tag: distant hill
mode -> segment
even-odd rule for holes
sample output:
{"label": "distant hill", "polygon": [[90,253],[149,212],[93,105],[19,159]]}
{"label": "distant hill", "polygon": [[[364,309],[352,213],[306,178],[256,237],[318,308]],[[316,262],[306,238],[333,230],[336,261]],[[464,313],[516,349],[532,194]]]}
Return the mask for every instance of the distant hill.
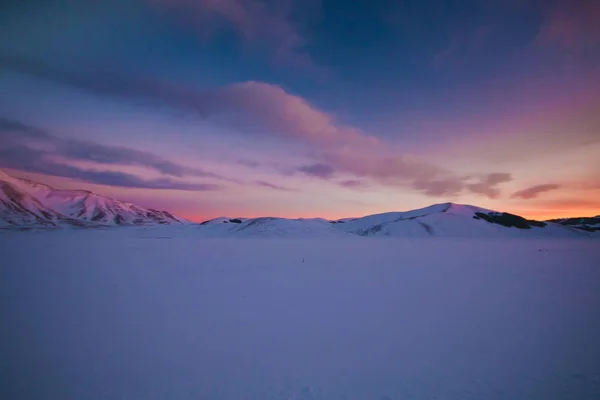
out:
{"label": "distant hill", "polygon": [[403,212],[393,212],[371,215],[360,218],[347,218],[338,220],[312,219],[288,219],[267,217],[250,219],[222,217],[204,222],[199,228],[202,234],[208,236],[233,236],[237,237],[272,236],[282,237],[339,236],[402,237],[516,237],[567,237],[590,236],[587,232],[557,223],[528,220],[516,215],[498,212],[474,206],[449,203],[443,203],[420,209]]}
{"label": "distant hill", "polygon": [[595,232],[600,231],[600,215],[595,217],[589,217],[569,218],[557,219],[549,220],[548,222],[558,223],[559,224],[576,228],[582,230],[590,232]]}

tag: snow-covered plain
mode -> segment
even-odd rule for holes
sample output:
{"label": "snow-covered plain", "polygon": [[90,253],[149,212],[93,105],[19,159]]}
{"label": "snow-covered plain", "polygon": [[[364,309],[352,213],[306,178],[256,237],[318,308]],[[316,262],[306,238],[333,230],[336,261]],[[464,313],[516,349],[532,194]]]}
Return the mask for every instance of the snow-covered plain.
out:
{"label": "snow-covered plain", "polygon": [[0,233],[0,399],[178,399],[279,400],[288,399],[331,399],[416,400],[421,399],[600,400],[600,246],[596,239],[534,239],[365,238],[352,235],[310,239],[201,238],[188,228],[162,227]]}

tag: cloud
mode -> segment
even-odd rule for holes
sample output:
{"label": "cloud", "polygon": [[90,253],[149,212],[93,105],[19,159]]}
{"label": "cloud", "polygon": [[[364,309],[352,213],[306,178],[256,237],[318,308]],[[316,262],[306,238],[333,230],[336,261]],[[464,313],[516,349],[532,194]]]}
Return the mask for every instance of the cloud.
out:
{"label": "cloud", "polygon": [[108,164],[137,165],[153,169],[163,174],[178,177],[188,176],[207,177],[221,179],[226,179],[219,175],[196,168],[186,166],[166,160],[157,155],[128,148],[115,146],[107,146],[85,141],[71,140],[64,140],[56,149],[56,154],[71,159],[76,160],[91,161],[100,164]]}
{"label": "cloud", "polygon": [[352,179],[350,180],[345,180],[337,183],[341,186],[345,188],[352,189],[362,189],[368,187],[368,185],[366,182],[359,180]]}
{"label": "cloud", "polygon": [[279,86],[261,82],[250,81],[226,86],[216,91],[211,94],[212,115],[220,113],[238,113],[245,117],[244,125],[248,128],[254,123],[259,130],[279,134],[324,146],[354,145],[371,146],[377,144],[378,140],[355,128],[338,124],[333,116],[316,108],[303,98],[289,93]]}
{"label": "cloud", "polygon": [[303,98],[289,93],[277,85],[253,81],[231,84],[215,90],[196,90],[167,83],[109,71],[83,73],[58,69],[35,59],[13,55],[0,55],[0,67],[27,74],[84,90],[96,95],[110,96],[192,113],[204,118],[226,116],[225,121],[235,121],[242,122],[245,129],[274,134],[318,144],[332,146],[348,144],[367,146],[376,144],[378,140],[355,128],[338,124],[333,116],[314,107]]}
{"label": "cloud", "polygon": [[0,166],[15,169],[31,172],[76,179],[95,184],[105,185],[128,188],[163,189],[197,191],[217,190],[219,186],[212,184],[202,184],[179,182],[166,178],[151,180],[145,180],[133,175],[119,172],[90,170],[55,162],[48,159],[48,154],[43,151],[23,146],[14,146],[7,148],[0,148]]}
{"label": "cloud", "polygon": [[268,47],[278,63],[314,69],[318,68],[306,50],[307,43],[300,31],[300,27],[296,22],[299,18],[292,19],[292,14],[304,13],[309,14],[321,5],[319,0],[306,1],[278,0],[146,0],[152,4],[162,6],[176,12],[184,20],[194,27],[202,37],[219,30],[222,26],[219,22],[224,22],[240,36],[244,43],[252,45]]}
{"label": "cloud", "polygon": [[382,154],[383,150],[373,151],[369,149],[352,148],[327,152],[324,157],[328,165],[333,166],[338,173],[344,173],[361,178],[371,178],[383,184],[392,186],[407,187],[420,191],[429,196],[442,196],[458,194],[464,187],[464,179],[449,171],[424,161],[403,155],[393,155],[387,156]]}
{"label": "cloud", "polygon": [[492,198],[498,197],[501,191],[495,186],[513,179],[509,173],[493,173],[477,178],[459,175],[451,171],[419,159],[404,155],[385,155],[385,151],[380,148],[345,148],[326,152],[321,156],[324,162],[302,167],[298,171],[323,179],[330,179],[334,174],[346,174],[365,179],[372,179],[385,185],[411,188],[433,197],[456,196],[466,191]]}
{"label": "cloud", "polygon": [[464,188],[464,185],[462,179],[458,177],[446,177],[446,178],[423,180],[414,180],[412,183],[412,188],[423,192],[425,195],[435,197],[454,196],[459,195]]}
{"label": "cloud", "polygon": [[541,46],[562,51],[567,54],[575,56],[581,56],[587,53],[600,50],[600,3],[596,0],[561,0],[554,2],[540,28],[536,41]]}
{"label": "cloud", "polygon": [[543,185],[538,185],[525,189],[516,192],[511,196],[512,198],[531,199],[539,197],[539,195],[545,192],[560,189],[562,185],[556,184],[541,184]]}
{"label": "cloud", "polygon": [[[0,56],[0,64],[12,69],[77,87],[93,93],[143,101],[193,113],[205,118],[217,118],[223,116],[222,121],[226,124],[236,121],[244,132],[278,136],[298,141],[312,146],[315,164],[303,166],[295,171],[323,179],[331,178],[335,173],[348,175],[365,180],[372,179],[386,185],[412,188],[430,196],[446,196],[459,194],[465,190],[492,198],[498,196],[499,192],[495,187],[498,183],[476,181],[430,163],[406,155],[390,154],[390,148],[376,138],[357,128],[341,124],[330,114],[320,110],[301,97],[287,92],[279,86],[255,81],[233,84],[209,91],[201,91],[174,86],[169,84],[123,76],[117,74],[93,76],[72,74],[50,68],[35,61]],[[170,165],[165,166],[146,158],[143,163],[173,173],[183,172]],[[101,155],[97,158],[102,161],[105,156]],[[85,150],[80,148],[74,155]],[[281,173],[287,173],[280,168]]]}
{"label": "cloud", "polygon": [[466,185],[467,189],[474,193],[479,194],[485,195],[489,198],[494,199],[499,197],[501,192],[496,186],[503,183],[509,182],[513,180],[512,175],[508,173],[493,173],[485,176],[478,182],[469,184]]}
{"label": "cloud", "polygon": [[3,145],[17,144],[22,145],[43,145],[47,151],[57,156],[72,160],[89,161],[102,164],[134,165],[152,169],[163,174],[178,177],[188,176],[205,177],[226,180],[230,180],[217,174],[200,169],[186,166],[169,161],[157,155],[124,147],[103,145],[87,141],[59,138],[42,129],[27,125],[21,122],[0,117],[0,137],[3,141]]}
{"label": "cloud", "polygon": [[3,134],[7,135],[11,133],[24,134],[34,138],[49,138],[49,135],[44,131],[38,128],[27,125],[22,123],[22,122],[9,119],[0,116],[0,135]]}
{"label": "cloud", "polygon": [[335,174],[335,169],[330,165],[316,163],[318,164],[314,164],[303,166],[298,168],[298,171],[310,176],[317,177],[323,179],[330,179]]}
{"label": "cloud", "polygon": [[296,190],[288,188],[278,185],[269,182],[258,180],[260,181],[255,181],[256,184],[267,188],[282,191],[294,191]]}

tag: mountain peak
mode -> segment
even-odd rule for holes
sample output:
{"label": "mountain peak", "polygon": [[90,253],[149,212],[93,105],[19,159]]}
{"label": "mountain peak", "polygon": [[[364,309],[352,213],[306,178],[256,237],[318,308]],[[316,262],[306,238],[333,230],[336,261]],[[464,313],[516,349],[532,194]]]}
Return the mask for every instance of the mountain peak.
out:
{"label": "mountain peak", "polygon": [[186,220],[178,218],[167,212],[142,208],[130,203],[123,202],[85,190],[56,190],[47,185],[25,179],[15,178],[0,170],[0,180],[8,185],[0,187],[0,226],[38,226],[42,225],[59,226],[98,226],[172,224],[186,223]]}

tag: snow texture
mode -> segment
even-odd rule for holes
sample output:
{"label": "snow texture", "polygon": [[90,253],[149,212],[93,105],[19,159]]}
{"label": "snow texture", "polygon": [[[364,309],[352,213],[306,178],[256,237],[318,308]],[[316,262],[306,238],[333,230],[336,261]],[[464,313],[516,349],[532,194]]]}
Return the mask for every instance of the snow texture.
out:
{"label": "snow texture", "polygon": [[[596,400],[600,398],[600,250],[597,239],[513,239],[367,238],[349,235],[302,239],[205,238],[200,227],[166,226],[162,227],[24,232],[0,232],[0,399],[86,399],[345,400],[362,399],[385,400],[457,399],[466,400]],[[217,226],[244,225],[221,221]]]}

